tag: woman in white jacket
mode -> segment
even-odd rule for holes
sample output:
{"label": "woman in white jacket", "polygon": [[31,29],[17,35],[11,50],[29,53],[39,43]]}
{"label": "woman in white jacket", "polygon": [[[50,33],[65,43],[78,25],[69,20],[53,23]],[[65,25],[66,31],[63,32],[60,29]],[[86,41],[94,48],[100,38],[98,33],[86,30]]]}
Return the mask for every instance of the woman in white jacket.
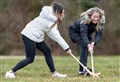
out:
{"label": "woman in white jacket", "polygon": [[51,6],[45,6],[43,7],[41,12],[39,13],[41,14],[29,23],[26,26],[22,31],[22,33],[21,31],[23,41],[25,46],[26,57],[27,58],[23,60],[18,63],[18,64],[5,74],[5,77],[8,78],[15,78],[15,72],[24,67],[33,62],[34,60],[36,49],[36,48],[42,52],[43,52],[43,53],[45,57],[46,62],[51,72],[53,77],[67,77],[67,75],[64,75],[57,72],[54,66],[54,63],[51,55],[51,51],[48,47],[44,41],[44,35],[45,33],[52,39],[58,43],[63,49],[64,50],[69,54],[71,53],[71,49],[70,51],[69,46],[65,41],[60,34],[58,30],[58,28],[64,16],[64,7],[59,3],[53,2]]}

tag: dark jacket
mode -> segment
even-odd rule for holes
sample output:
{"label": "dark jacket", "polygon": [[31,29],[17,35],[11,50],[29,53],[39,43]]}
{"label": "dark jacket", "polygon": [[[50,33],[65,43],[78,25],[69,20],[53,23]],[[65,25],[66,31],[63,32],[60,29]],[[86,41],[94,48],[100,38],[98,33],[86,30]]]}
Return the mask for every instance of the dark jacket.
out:
{"label": "dark jacket", "polygon": [[102,36],[103,30],[104,29],[102,29],[98,31],[97,31],[95,27],[96,27],[96,24],[93,24],[92,22],[89,24],[80,24],[80,20],[75,21],[71,26],[70,24],[69,31],[69,36],[71,40],[75,43],[77,43],[81,45],[85,45],[85,46],[91,42],[92,38],[92,35],[95,31],[95,36],[93,40],[95,43],[96,45],[100,40]]}

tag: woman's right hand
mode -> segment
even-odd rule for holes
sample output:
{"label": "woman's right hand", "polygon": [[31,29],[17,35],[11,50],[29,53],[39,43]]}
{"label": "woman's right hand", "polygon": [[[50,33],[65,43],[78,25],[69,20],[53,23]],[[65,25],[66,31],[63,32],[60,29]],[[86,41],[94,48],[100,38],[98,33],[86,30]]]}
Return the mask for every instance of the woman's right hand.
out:
{"label": "woman's right hand", "polygon": [[88,44],[87,47],[88,47],[88,51],[91,53],[93,53],[93,46],[90,45],[92,44]]}

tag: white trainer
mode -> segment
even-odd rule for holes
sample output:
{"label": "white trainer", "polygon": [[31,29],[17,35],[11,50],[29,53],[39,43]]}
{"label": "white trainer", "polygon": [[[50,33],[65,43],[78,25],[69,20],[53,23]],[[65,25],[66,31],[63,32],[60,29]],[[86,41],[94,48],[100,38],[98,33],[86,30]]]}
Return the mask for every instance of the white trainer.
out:
{"label": "white trainer", "polygon": [[5,77],[6,78],[15,78],[15,74],[12,72],[6,72]]}
{"label": "white trainer", "polygon": [[52,72],[52,77],[56,77],[63,78],[67,77],[67,75],[58,73],[59,72],[54,72],[53,74]]}

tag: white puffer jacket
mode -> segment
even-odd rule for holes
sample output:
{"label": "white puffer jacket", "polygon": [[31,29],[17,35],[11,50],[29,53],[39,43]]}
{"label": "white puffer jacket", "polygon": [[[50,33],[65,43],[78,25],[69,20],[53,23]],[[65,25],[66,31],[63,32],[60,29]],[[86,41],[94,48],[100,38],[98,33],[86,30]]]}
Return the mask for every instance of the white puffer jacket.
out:
{"label": "white puffer jacket", "polygon": [[42,8],[42,12],[41,10],[40,15],[26,25],[26,27],[22,30],[21,34],[24,35],[30,39],[36,42],[38,42],[38,43],[43,41],[44,39],[44,33],[46,33],[49,37],[55,41],[65,50],[69,48],[69,46],[65,41],[60,34],[58,30],[57,25],[56,25],[51,29],[48,27],[52,26],[57,19],[52,13],[52,7],[50,6],[45,6]]}

